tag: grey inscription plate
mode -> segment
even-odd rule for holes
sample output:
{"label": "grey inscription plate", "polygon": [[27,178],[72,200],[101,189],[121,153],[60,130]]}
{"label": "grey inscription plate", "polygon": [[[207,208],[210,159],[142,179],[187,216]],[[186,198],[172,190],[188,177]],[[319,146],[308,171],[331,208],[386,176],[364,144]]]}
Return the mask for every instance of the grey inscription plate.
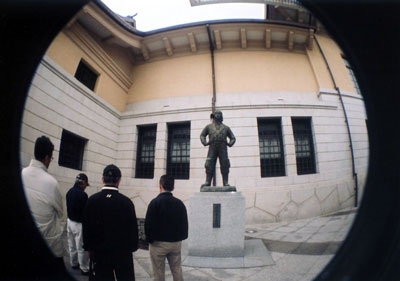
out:
{"label": "grey inscription plate", "polygon": [[221,226],[221,204],[213,204],[213,228],[220,228]]}

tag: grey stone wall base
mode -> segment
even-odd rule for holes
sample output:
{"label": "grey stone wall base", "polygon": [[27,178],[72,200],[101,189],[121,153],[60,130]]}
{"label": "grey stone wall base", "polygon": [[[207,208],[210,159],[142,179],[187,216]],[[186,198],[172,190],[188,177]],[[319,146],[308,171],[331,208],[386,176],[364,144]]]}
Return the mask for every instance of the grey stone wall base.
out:
{"label": "grey stone wall base", "polygon": [[212,257],[190,256],[188,254],[187,243],[183,243],[182,250],[182,266],[205,268],[218,268],[222,269],[235,268],[246,268],[267,266],[275,264],[272,258],[270,253],[264,244],[261,239],[253,239],[249,240],[245,240],[244,251],[244,257]]}

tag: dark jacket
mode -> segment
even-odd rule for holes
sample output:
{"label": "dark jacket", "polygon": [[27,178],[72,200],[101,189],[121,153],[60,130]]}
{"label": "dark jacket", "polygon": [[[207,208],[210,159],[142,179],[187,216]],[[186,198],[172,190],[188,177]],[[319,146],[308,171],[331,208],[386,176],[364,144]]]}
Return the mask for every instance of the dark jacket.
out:
{"label": "dark jacket", "polygon": [[188,237],[188,221],[186,208],[182,201],[176,198],[169,192],[163,192],[151,201],[147,210],[145,222],[145,231],[146,239],[150,244],[154,241],[172,242],[176,242],[184,240]]}
{"label": "dark jacket", "polygon": [[109,190],[108,187],[103,187],[102,191],[98,192],[89,198],[84,211],[83,230],[83,246],[85,250],[100,253],[105,253],[109,254],[125,252],[133,252],[137,250],[138,246],[138,230],[136,214],[134,205],[130,199],[116,190]]}
{"label": "dark jacket", "polygon": [[88,195],[76,184],[67,192],[66,197],[67,215],[69,219],[74,221],[77,222],[81,222],[82,224],[83,218],[83,213],[86,203],[88,199]]}

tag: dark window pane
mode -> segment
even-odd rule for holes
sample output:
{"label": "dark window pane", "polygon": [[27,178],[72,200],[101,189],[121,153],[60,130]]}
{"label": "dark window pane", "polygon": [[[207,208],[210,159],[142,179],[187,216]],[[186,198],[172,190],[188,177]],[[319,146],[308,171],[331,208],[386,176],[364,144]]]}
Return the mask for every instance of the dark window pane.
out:
{"label": "dark window pane", "polygon": [[78,170],[82,170],[82,165],[84,149],[87,140],[70,132],[66,130],[63,130],[61,140],[59,158],[58,162],[60,166],[66,167]]}
{"label": "dark window pane", "polygon": [[154,162],[155,154],[156,132],[157,128],[155,124],[150,126],[142,126],[138,128],[138,144],[137,148],[136,171],[136,178],[154,178]]}
{"label": "dark window pane", "polygon": [[168,124],[168,149],[167,170],[167,174],[172,176],[176,179],[189,179],[190,169],[190,123],[183,123],[179,124]]}
{"label": "dark window pane", "polygon": [[91,69],[82,61],[81,61],[78,66],[77,70],[74,77],[91,90],[93,91],[95,86],[95,85],[98,75]]}
{"label": "dark window pane", "polygon": [[272,119],[265,119],[259,118],[258,121],[259,141],[260,153],[261,175],[262,177],[266,177],[285,176],[285,168],[283,148],[282,139],[281,124],[281,120],[276,118]]}
{"label": "dark window pane", "polygon": [[311,118],[292,118],[292,123],[295,143],[297,170],[297,175],[316,173],[316,169],[314,153],[314,147],[311,126]]}

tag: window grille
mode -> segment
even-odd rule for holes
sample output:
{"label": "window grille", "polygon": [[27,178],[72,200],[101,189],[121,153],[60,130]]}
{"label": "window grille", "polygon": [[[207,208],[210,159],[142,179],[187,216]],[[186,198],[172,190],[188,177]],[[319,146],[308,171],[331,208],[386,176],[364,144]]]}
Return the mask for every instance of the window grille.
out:
{"label": "window grille", "polygon": [[190,123],[182,123],[178,124],[168,124],[168,146],[167,169],[167,174],[177,179],[189,179],[190,167]]}
{"label": "window grille", "polygon": [[285,170],[284,155],[282,138],[281,123],[281,118],[259,118],[258,121],[259,145],[260,151],[261,177],[268,177],[285,176]]}
{"label": "window grille", "polygon": [[61,139],[59,157],[58,164],[61,166],[78,170],[82,170],[82,166],[84,150],[87,140],[81,137],[66,130],[63,130]]}
{"label": "window grille", "polygon": [[346,57],[342,55],[342,58],[345,64],[345,65],[349,72],[349,74],[351,78],[354,85],[354,87],[356,91],[360,96],[361,94],[361,92],[357,81],[355,75],[351,66],[349,62]]}
{"label": "window grille", "polygon": [[316,173],[316,169],[314,152],[314,148],[312,132],[311,125],[311,118],[292,118],[292,122],[296,153],[297,173],[299,175]]}
{"label": "window grille", "polygon": [[78,66],[77,70],[74,77],[91,90],[93,91],[95,86],[98,75],[86,64],[81,60]]}
{"label": "window grille", "polygon": [[135,177],[138,178],[150,178],[150,179],[154,177],[154,164],[155,154],[156,132],[157,128],[155,124],[150,126],[142,126],[138,127],[138,141],[137,150],[136,169],[136,173]]}

